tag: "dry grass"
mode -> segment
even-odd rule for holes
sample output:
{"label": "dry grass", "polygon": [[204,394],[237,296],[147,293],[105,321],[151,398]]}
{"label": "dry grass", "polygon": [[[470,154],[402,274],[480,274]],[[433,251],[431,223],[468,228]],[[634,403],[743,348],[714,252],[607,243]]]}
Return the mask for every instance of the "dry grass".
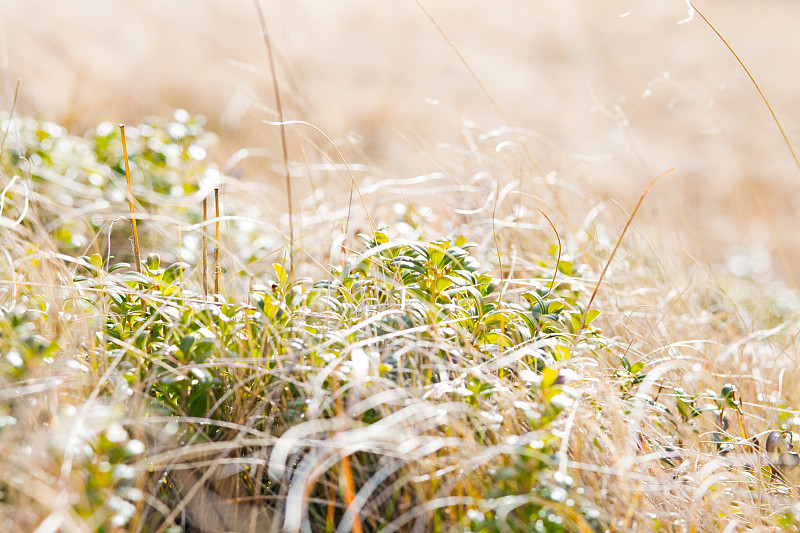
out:
{"label": "dry grass", "polygon": [[[686,13],[683,2],[642,2],[627,19],[618,17],[636,2],[618,1],[589,6],[573,0],[557,3],[516,1],[497,6],[474,1],[453,6],[428,6],[515,125],[535,130],[548,142],[532,147],[547,167],[562,163],[566,178],[605,198],[633,201],[651,176],[673,166],[679,171],[639,221],[674,229],[669,236],[700,261],[723,262],[730,246],[751,242],[771,253],[783,248],[794,265],[799,246],[792,240],[797,215],[791,200],[797,190],[798,174],[759,98],[730,54],[699,19],[679,26]],[[8,3],[4,8],[9,65],[6,87],[11,93],[15,79],[22,78],[21,112],[48,115],[79,133],[101,121],[135,123],[148,114],[168,115],[177,106],[206,115],[225,142],[220,161],[243,146],[277,147],[277,131],[263,127],[253,104],[273,105],[267,63],[255,13],[249,1],[223,5],[217,2],[144,2],[120,9],[79,1],[54,7],[37,1]],[[429,171],[429,158],[441,162],[436,143],[459,143],[462,116],[488,130],[503,122],[443,41],[412,1],[374,9],[352,0],[327,3],[296,2],[267,6],[286,91],[288,116],[309,120],[343,143],[346,154],[400,178]],[[798,6],[778,1],[732,3],[719,0],[698,5],[729,39],[760,82],[793,139],[797,139],[799,118],[794,102],[797,75],[791,67],[800,50],[794,27]],[[356,147],[345,141],[350,132],[362,142]]]}
{"label": "dry grass", "polygon": [[[579,289],[584,306],[605,266],[608,270],[593,307],[603,310],[594,330],[572,341],[569,361],[546,360],[569,381],[563,388],[573,401],[548,425],[537,426],[528,413],[549,408],[547,392],[518,377],[536,369],[536,361],[469,343],[470,333],[428,322],[419,334],[374,333],[371,328],[383,315],[406,312],[405,299],[367,287],[351,315],[300,305],[293,317],[325,323],[331,337],[317,347],[309,330],[264,322],[259,338],[240,337],[242,352],[176,367],[132,334],[115,345],[95,333],[117,320],[109,287],[79,294],[49,226],[60,209],[79,222],[82,207],[36,196],[27,210],[23,179],[3,174],[3,188],[14,181],[4,207],[1,307],[29,309],[30,326],[0,336],[5,355],[43,339],[60,345],[17,380],[6,372],[0,391],[0,523],[6,530],[71,531],[163,531],[174,522],[209,531],[287,530],[460,531],[479,513],[495,517],[541,503],[571,531],[769,531],[796,519],[797,471],[773,469],[764,445],[770,430],[798,431],[798,300],[791,285],[800,246],[795,240],[798,171],[755,91],[722,44],[697,20],[681,25],[685,3],[645,2],[624,18],[629,2],[588,5],[567,1],[427,6],[518,131],[511,130],[413,2],[369,9],[350,1],[269,5],[266,13],[278,54],[286,117],[309,121],[335,140],[349,167],[318,131],[303,125],[289,126],[289,172],[294,182],[296,275],[326,279],[329,264],[353,259],[356,232],[391,223],[394,241],[462,234],[477,243],[476,256],[504,277],[499,299],[516,305],[532,283],[546,285],[554,271],[552,220],[573,270],[557,273],[560,290]],[[198,197],[222,184],[223,232],[213,243],[222,257],[224,298],[250,306],[254,284],[273,278],[283,291],[293,291],[268,265],[289,257],[279,131],[264,121],[274,121],[268,65],[252,5],[185,2],[113,8],[78,1],[53,7],[36,0],[3,5],[8,80],[22,78],[19,113],[50,115],[78,133],[104,119],[135,124],[143,114],[168,114],[176,106],[205,114],[222,143],[209,157],[225,171],[220,183],[202,181],[200,192],[162,207],[163,195],[139,196],[145,247],[199,265]],[[800,52],[796,28],[798,6],[772,1],[755,3],[712,1],[700,7],[743,57],[793,139],[799,133],[790,58]],[[215,368],[230,389],[216,397],[218,410],[196,417],[176,399],[175,428],[151,403],[164,377]],[[96,241],[82,244],[86,252],[127,254],[108,226],[128,207],[122,202],[104,211]],[[612,264],[607,262],[636,199],[653,176],[673,166],[679,171],[655,186]],[[170,300],[150,295],[141,299],[143,333],[163,316]],[[145,455],[111,467],[115,445],[131,437],[147,444]],[[86,484],[112,471],[146,497],[128,499],[113,482],[94,491]],[[385,378],[381,364],[409,352],[408,380]],[[469,403],[456,392],[474,377],[493,389]],[[553,449],[547,457],[520,454],[518,445],[542,439]],[[201,294],[199,272],[187,270],[186,305]],[[48,192],[71,190],[55,173],[44,178]],[[709,411],[687,415],[684,392]],[[342,514],[349,505],[364,505],[355,521]],[[532,491],[519,472],[536,467]],[[306,400],[308,419],[288,415]],[[495,484],[520,492],[491,496]],[[127,513],[134,519],[114,526],[113,516]],[[79,295],[95,299],[95,308],[81,305]],[[571,499],[553,496],[562,487]]]}

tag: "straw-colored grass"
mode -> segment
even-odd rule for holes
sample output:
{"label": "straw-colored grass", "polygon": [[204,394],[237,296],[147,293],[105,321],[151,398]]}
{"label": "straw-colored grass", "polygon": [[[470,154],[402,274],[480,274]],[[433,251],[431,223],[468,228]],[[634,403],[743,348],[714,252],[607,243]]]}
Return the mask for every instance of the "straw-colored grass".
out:
{"label": "straw-colored grass", "polygon": [[[80,137],[53,123],[15,115],[3,123],[0,174],[0,530],[49,532],[454,531],[766,531],[799,528],[798,300],[791,286],[791,246],[744,246],[730,253],[725,264],[697,259],[653,209],[662,208],[691,161],[661,161],[642,146],[663,137],[624,127],[649,179],[674,165],[652,188],[633,187],[614,201],[600,201],[579,175],[588,169],[557,150],[560,133],[535,132],[491,90],[496,77],[484,78],[448,26],[458,22],[428,7],[412,11],[446,50],[480,87],[469,99],[485,98],[496,109],[491,128],[454,118],[460,135],[439,146],[424,135],[407,138],[425,156],[392,168],[392,155],[370,162],[370,147],[303,120],[302,89],[280,78],[292,58],[261,58],[277,80],[269,93],[283,99],[285,110],[269,99],[247,115],[274,141],[265,148],[235,148],[205,130],[205,120],[180,109],[169,118],[129,121],[124,134],[106,121]],[[769,195],[757,187],[751,224],[770,215]],[[685,2],[657,15],[676,22],[685,16]],[[771,100],[791,145],[791,122]],[[134,214],[138,223],[135,247],[127,221]],[[654,16],[646,2],[629,16]],[[786,252],[782,271],[769,250]],[[565,119],[569,132],[581,129],[574,119]],[[268,38],[264,20],[252,29]],[[416,177],[397,177],[417,166]]]}

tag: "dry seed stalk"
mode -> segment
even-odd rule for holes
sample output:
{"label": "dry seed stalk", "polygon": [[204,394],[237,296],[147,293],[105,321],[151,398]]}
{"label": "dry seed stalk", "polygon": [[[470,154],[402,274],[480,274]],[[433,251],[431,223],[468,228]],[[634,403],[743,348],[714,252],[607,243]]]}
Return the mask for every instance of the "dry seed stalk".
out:
{"label": "dry seed stalk", "polygon": [[219,204],[219,188],[215,188],[214,192],[215,200],[215,212],[216,216],[215,229],[215,238],[216,246],[214,252],[214,293],[219,295],[220,261],[220,245],[219,222],[220,213]]}
{"label": "dry seed stalk", "polygon": [[140,251],[137,227],[134,209],[134,198],[132,188],[129,166],[125,132],[125,125],[120,122],[119,126],[121,133],[121,138],[126,176],[128,191],[129,206],[130,208],[132,229],[134,240],[133,247],[135,263],[137,271],[141,273],[140,255]]}
{"label": "dry seed stalk", "polygon": [[653,179],[644,190],[631,214],[628,218],[626,223],[600,275],[590,298],[581,317],[580,324],[576,331],[572,345],[576,345],[584,328],[587,315],[597,294],[609,267],[626,233],[649,191],[656,183],[665,176],[674,172],[674,168],[662,173]]}
{"label": "dry seed stalk", "polygon": [[288,149],[286,135],[286,130],[279,86],[275,65],[274,56],[268,30],[262,8],[259,0],[254,0],[254,3],[262,31],[262,35],[268,56],[270,71],[272,79],[273,89],[278,115],[283,160],[285,172],[285,182],[287,193],[288,225],[289,225],[289,261],[290,267],[289,271],[290,281],[294,284],[295,269],[294,254],[294,236],[291,180],[288,159]]}
{"label": "dry seed stalk", "polygon": [[771,115],[780,132],[783,139],[798,169],[800,169],[800,159],[794,149],[792,144],[771,105],[754,77],[743,61],[728,42],[716,28],[697,8],[694,3],[690,2],[691,9],[698,14],[717,36],[731,53],[742,68],[756,89]]}
{"label": "dry seed stalk", "polygon": [[202,284],[204,300],[207,298],[208,289],[207,270],[207,234],[206,230],[207,212],[207,198],[204,198],[202,204],[202,242],[203,246],[202,257]]}
{"label": "dry seed stalk", "polygon": [[9,116],[8,125],[2,136],[2,140],[0,140],[0,155],[2,155],[3,149],[5,143],[6,137],[12,125],[12,119],[13,119],[18,97],[18,94],[21,81],[22,80],[18,79],[16,85],[12,104],[11,109]]}

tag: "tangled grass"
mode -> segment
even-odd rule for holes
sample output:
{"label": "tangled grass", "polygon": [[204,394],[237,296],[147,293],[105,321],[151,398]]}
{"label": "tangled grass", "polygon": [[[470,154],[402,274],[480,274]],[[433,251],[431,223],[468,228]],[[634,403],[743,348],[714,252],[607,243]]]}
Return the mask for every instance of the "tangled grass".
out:
{"label": "tangled grass", "polygon": [[[474,176],[468,182],[443,174],[361,185],[362,200],[376,220],[392,224],[353,236],[346,228],[370,227],[371,221],[356,209],[319,200],[342,182],[323,178],[342,169],[329,163],[304,168],[317,187],[301,212],[293,272],[281,257],[285,218],[264,225],[273,202],[252,202],[276,194],[221,174],[200,157],[213,140],[196,118],[179,111],[171,122],[152,120],[130,132],[137,212],[148,253],[138,268],[130,262],[125,223],[124,178],[119,135],[104,125],[88,138],[74,138],[52,124],[16,119],[3,125],[19,139],[2,151],[4,257],[1,293],[0,522],[7,531],[475,531],[652,531],[771,530],[797,528],[797,304],[795,295],[742,257],[735,272],[705,272],[657,251],[655,237],[633,232],[610,264],[620,218],[581,196],[556,174],[531,179],[524,151],[494,150],[520,142],[519,133],[505,129],[474,136],[457,168]],[[197,200],[222,186],[225,230],[206,251],[200,244],[217,220],[202,218]],[[205,253],[214,264],[216,247],[223,260],[207,270],[220,289],[211,291],[200,266]],[[606,265],[606,278],[591,309],[586,306]],[[523,168],[516,180],[503,179],[509,168]]]}

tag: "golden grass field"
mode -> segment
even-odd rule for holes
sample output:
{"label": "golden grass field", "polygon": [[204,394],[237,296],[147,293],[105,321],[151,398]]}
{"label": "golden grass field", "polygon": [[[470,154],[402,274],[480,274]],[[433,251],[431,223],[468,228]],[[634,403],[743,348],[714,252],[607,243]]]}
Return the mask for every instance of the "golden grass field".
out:
{"label": "golden grass field", "polygon": [[[59,195],[69,184],[53,171],[34,182],[57,197],[29,199],[22,179],[3,170],[2,232],[9,243],[0,272],[1,328],[13,323],[17,303],[38,310],[29,326],[61,346],[55,361],[0,376],[0,527],[38,527],[37,531],[253,531],[276,515],[290,532],[321,526],[349,531],[407,531],[500,531],[504,497],[489,494],[496,482],[553,514],[552,531],[776,531],[800,524],[798,470],[780,460],[800,460],[798,320],[800,168],[754,84],[718,35],[681,0],[425,1],[286,0],[262,3],[275,57],[284,115],[288,140],[295,217],[286,217],[286,188],[272,77],[256,9],[251,1],[193,0],[118,2],[0,1],[0,58],[4,110],[9,111],[20,79],[15,114],[53,120],[80,137],[103,121],[136,125],[149,115],[170,117],[178,107],[208,118],[207,129],[220,137],[205,162],[223,169],[222,288],[213,304],[238,306],[235,317],[186,333],[197,324],[170,318],[216,316],[199,285],[199,197],[212,191],[208,183],[178,199],[154,193],[143,169],[153,161],[133,160],[143,246],[162,255],[162,265],[182,258],[193,264],[180,285],[114,281],[107,265],[95,266],[98,282],[71,279],[80,260],[57,254],[54,220],[97,232],[80,253],[128,253],[125,194],[114,195],[123,175],[107,161],[98,185]],[[357,258],[355,232],[369,232],[373,220],[403,237],[431,240],[464,232],[502,288],[481,296],[503,316],[493,322],[433,283],[418,310],[408,308],[398,266],[394,278],[337,272],[361,300],[335,302],[327,263]],[[789,0],[701,0],[696,5],[734,49],[764,92],[790,143],[800,148],[800,3]],[[157,425],[176,374],[209,371],[231,388],[201,417],[175,399],[176,432]],[[110,480],[100,452],[83,459],[58,439],[68,427],[96,428],[86,442],[139,443],[124,481]],[[533,316],[532,287],[565,308],[562,316],[522,340],[506,332],[525,311]],[[649,192],[618,251],[614,245],[649,182],[665,173]],[[350,523],[355,480],[368,488],[363,513]],[[292,219],[297,271],[281,280],[286,253]],[[190,358],[201,329],[217,359]],[[416,317],[422,325],[373,327],[388,316]],[[294,276],[316,276],[328,292],[322,311],[313,298],[325,291]],[[86,490],[87,471],[107,481],[107,492]],[[434,444],[433,452],[404,452],[409,442]],[[317,345],[324,325],[343,338]],[[553,457],[535,461],[539,436]],[[403,466],[370,486],[392,460]],[[425,263],[421,276],[440,276],[445,270]],[[293,471],[293,483],[277,483],[282,468]],[[597,322],[584,324],[592,295]],[[351,199],[349,169],[361,195]],[[0,164],[18,165],[0,147]],[[223,334],[230,322],[248,333]],[[466,314],[447,322],[442,309]],[[377,406],[349,415],[374,397]],[[154,330],[158,343],[137,344]],[[210,517],[214,500],[227,510]],[[572,494],[588,507],[571,509]],[[567,501],[551,487],[572,490]]]}
{"label": "golden grass field", "polygon": [[[795,238],[798,219],[796,202],[800,173],[760,97],[732,55],[699,17],[682,25],[687,6],[681,1],[552,2],[515,0],[500,2],[431,2],[427,7],[514,126],[537,132],[533,149],[546,171],[557,170],[561,180],[629,209],[651,177],[673,167],[678,170],[654,190],[636,227],[652,226],[691,256],[687,261],[723,263],[733,248],[786,256],[786,263],[774,262],[777,273],[797,277],[800,243]],[[169,114],[177,106],[208,116],[210,129],[222,137],[221,161],[243,146],[277,148],[275,130],[261,123],[259,105],[274,109],[267,59],[252,2],[145,0],[124,6],[76,0],[55,4],[33,0],[4,3],[6,97],[16,78],[21,79],[20,111],[60,121],[79,134],[101,121],[134,122],[149,114]],[[351,163],[368,162],[395,179],[431,172],[439,144],[461,144],[463,120],[473,122],[478,133],[507,124],[414,1],[381,4],[338,0],[322,2],[272,2],[264,8],[278,57],[287,117],[309,121],[346,145],[348,137],[360,141]],[[696,4],[739,53],[764,91],[791,140],[800,143],[800,109],[797,104],[800,5],[787,1],[708,1]]]}

